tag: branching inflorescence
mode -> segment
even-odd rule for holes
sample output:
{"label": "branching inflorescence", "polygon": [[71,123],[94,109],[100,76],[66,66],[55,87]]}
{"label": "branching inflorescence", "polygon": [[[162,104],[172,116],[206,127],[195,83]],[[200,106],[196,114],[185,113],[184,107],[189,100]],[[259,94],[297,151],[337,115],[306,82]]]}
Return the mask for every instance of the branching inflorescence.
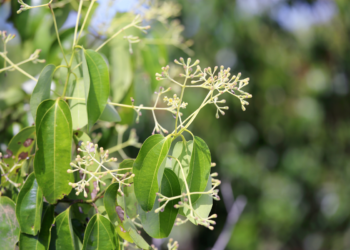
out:
{"label": "branching inflorescence", "polygon": [[[117,173],[119,172],[132,169],[117,169],[111,170],[103,164],[105,163],[112,162],[116,162],[118,158],[109,158],[109,154],[108,150],[105,151],[101,146],[98,150],[98,145],[90,142],[83,142],[78,150],[84,154],[84,156],[77,155],[75,162],[77,163],[72,162],[71,165],[73,168],[73,170],[68,170],[69,174],[78,171],[82,175],[81,180],[76,183],[69,183],[76,191],[76,195],[78,195],[82,192],[84,193],[84,197],[87,197],[87,193],[85,189],[86,186],[89,186],[91,181],[96,181],[96,189],[98,193],[100,191],[99,184],[100,183],[105,186],[107,184],[100,179],[107,174],[111,176],[114,182],[119,182],[119,188],[118,190],[122,196],[123,195],[122,186],[130,186],[131,184],[124,182],[127,180],[135,176],[131,172],[121,173]],[[92,170],[88,170],[88,167],[96,164],[98,165]]]}

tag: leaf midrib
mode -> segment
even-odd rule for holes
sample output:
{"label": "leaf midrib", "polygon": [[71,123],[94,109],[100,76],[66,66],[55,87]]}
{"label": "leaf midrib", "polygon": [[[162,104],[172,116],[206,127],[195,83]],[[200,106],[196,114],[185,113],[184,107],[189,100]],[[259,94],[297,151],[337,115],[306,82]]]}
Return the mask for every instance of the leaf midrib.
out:
{"label": "leaf midrib", "polygon": [[[196,142],[195,141],[195,137],[193,140],[193,147],[191,156],[190,165],[191,175],[188,181],[189,183],[189,187],[190,191],[192,191],[191,188],[193,179],[195,163],[196,158],[195,153],[195,146]],[[193,158],[193,168],[191,168],[192,164],[191,165],[192,161],[192,156]]]}
{"label": "leaf midrib", "polygon": [[[161,142],[164,141],[164,142],[161,148],[159,156],[157,160],[157,161],[156,168],[154,169],[153,174],[152,180],[151,183],[151,187],[152,188],[154,180],[155,174],[157,171],[155,170],[159,169],[157,166],[158,166],[159,160],[161,157],[163,149],[165,144],[168,139],[169,138],[164,138],[159,142],[147,152],[145,159],[146,159],[147,156],[151,150]],[[151,191],[152,190],[150,189],[148,193],[147,200],[148,202],[146,203],[149,203],[149,198]]]}
{"label": "leaf midrib", "polygon": [[[174,194],[172,186],[170,181],[169,178],[168,178],[166,173],[164,171],[164,175],[163,175],[166,179],[168,182],[169,186],[171,190],[171,196],[170,196],[171,198]],[[170,207],[170,213],[168,217],[170,218],[171,216],[172,210],[173,212],[172,207]],[[160,221],[161,223],[160,216],[160,212],[159,215],[159,228],[161,228],[160,223],[161,225]],[[159,229],[159,237],[161,237],[161,232]]]}
{"label": "leaf midrib", "polygon": [[[85,54],[88,56],[95,67],[97,72],[98,72],[99,82],[100,83],[102,83],[102,78],[99,70],[96,64],[93,60],[91,56],[87,53]],[[102,99],[101,94],[102,96],[102,91],[100,91],[102,87],[102,84],[99,84],[100,88],[99,89],[99,99],[100,101]],[[91,82],[91,76],[90,78],[90,84]],[[90,69],[89,71],[89,76],[90,74]],[[90,90],[89,93],[90,95]]]}

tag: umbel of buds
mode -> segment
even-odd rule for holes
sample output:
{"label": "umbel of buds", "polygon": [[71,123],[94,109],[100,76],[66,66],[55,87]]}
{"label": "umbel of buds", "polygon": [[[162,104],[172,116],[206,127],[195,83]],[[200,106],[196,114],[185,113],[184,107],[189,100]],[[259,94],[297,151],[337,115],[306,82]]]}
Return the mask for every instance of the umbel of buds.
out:
{"label": "umbel of buds", "polygon": [[17,12],[17,14],[19,14],[23,11],[31,9],[29,8],[31,7],[22,1],[24,0],[18,0],[19,5],[20,3],[20,8]]}
{"label": "umbel of buds", "polygon": [[102,147],[98,148],[98,145],[90,142],[82,142],[80,146],[77,150],[80,154],[77,155],[75,162],[71,162],[72,169],[67,170],[68,173],[73,173],[79,171],[81,180],[75,183],[69,183],[76,191],[76,195],[78,195],[82,192],[84,193],[84,197],[88,197],[87,188],[93,183],[95,187],[97,192],[100,191],[99,184],[106,185],[106,183],[100,179],[106,175],[110,175],[114,180],[120,184],[118,190],[123,196],[122,186],[129,186],[132,184],[124,182],[127,180],[135,176],[131,172],[121,173],[117,173],[121,171],[125,172],[126,169],[117,169],[111,170],[104,165],[105,163],[112,162],[116,162],[118,159],[113,157],[109,158],[109,154],[108,150],[104,150]]}
{"label": "umbel of buds", "polygon": [[[166,78],[182,87],[195,87],[207,89],[211,91],[211,97],[208,102],[213,104],[217,107],[216,118],[220,118],[220,115],[225,115],[225,110],[229,109],[228,105],[222,107],[217,104],[225,103],[226,99],[219,100],[219,96],[225,93],[228,93],[234,96],[240,100],[242,109],[244,111],[246,110],[245,106],[250,104],[245,99],[253,97],[252,95],[245,92],[242,88],[249,84],[250,78],[240,79],[241,73],[231,76],[230,69],[229,67],[225,69],[224,66],[215,66],[214,68],[208,67],[203,69],[198,65],[201,61],[197,60],[192,64],[191,58],[187,58],[187,63],[182,57],[178,60],[174,60],[175,64],[182,66],[184,71],[180,76],[186,78],[185,83],[188,79],[192,79],[190,84],[198,84],[193,86],[186,86],[179,83],[169,75],[169,65],[162,68],[162,74],[156,73],[156,80],[162,80]],[[164,100],[168,102],[168,106],[178,106],[185,107],[188,103],[182,103],[180,104],[176,98],[169,98],[165,97]]]}

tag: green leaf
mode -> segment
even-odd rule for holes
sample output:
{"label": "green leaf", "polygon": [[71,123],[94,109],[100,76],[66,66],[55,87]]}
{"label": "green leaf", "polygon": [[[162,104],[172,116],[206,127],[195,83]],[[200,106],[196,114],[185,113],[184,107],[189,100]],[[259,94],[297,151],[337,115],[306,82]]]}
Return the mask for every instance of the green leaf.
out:
{"label": "green leaf", "polygon": [[83,248],[81,249],[85,250],[90,249],[88,250],[96,249],[111,250],[120,249],[118,239],[114,234],[114,228],[110,221],[106,218],[99,214],[95,214],[90,220],[87,226],[84,237]]}
{"label": "green leaf", "polygon": [[37,83],[33,91],[30,101],[30,107],[31,113],[34,119],[35,120],[37,109],[40,103],[45,100],[50,98],[50,93],[52,78],[55,68],[55,66],[50,64],[50,65],[45,66],[40,75]]}
{"label": "green leaf", "polygon": [[[136,116],[136,114],[134,110],[132,109],[120,109],[119,113],[121,117],[121,124],[131,125],[134,124]],[[136,89],[134,85],[132,84],[126,93],[124,97],[120,103],[130,105],[132,105],[131,98],[133,98],[134,97],[136,93],[135,89]]]}
{"label": "green leaf", "polygon": [[118,204],[125,210],[127,215],[131,218],[135,218],[138,214],[137,209],[138,204],[136,196],[134,190],[134,185],[128,186],[130,187],[124,186],[123,185],[122,190],[124,194],[123,196],[118,193],[117,200],[118,198]]}
{"label": "green leaf", "polygon": [[[200,197],[193,205],[194,210],[196,214],[197,215],[203,218],[207,218],[209,215],[211,211],[213,204],[213,199],[211,195],[207,194],[204,194],[200,196]],[[206,187],[204,191],[206,192],[210,190],[211,190],[212,186],[211,178],[209,175],[209,179]],[[189,210],[185,207],[183,210],[184,215],[187,216],[190,214],[190,210]],[[190,217],[188,217],[191,222],[197,225],[197,223]]]}
{"label": "green leaf", "polygon": [[111,56],[110,60],[113,71],[111,71],[111,86],[113,99],[113,102],[121,102],[129,90],[132,83],[133,77],[133,71],[132,67],[131,56],[129,52],[127,46],[117,41],[111,43],[110,50]]}
{"label": "green leaf", "polygon": [[[13,20],[14,24],[20,35],[21,39],[23,42],[32,37],[40,24],[42,23],[42,19],[43,17],[47,12],[48,11],[43,8],[39,8],[34,13],[30,11],[25,11],[21,13],[22,14],[17,16],[19,17],[13,18]],[[14,9],[12,10],[16,10],[20,8],[20,4],[18,2],[14,2],[10,1]],[[34,5],[36,1],[32,0],[28,0],[30,1],[26,1],[26,4],[30,5]]]}
{"label": "green leaf", "polygon": [[[51,53],[51,46],[56,36],[55,35],[50,33],[50,29],[53,24],[53,19],[51,15],[47,13],[43,17],[39,26],[35,29],[35,33],[33,38],[30,40],[33,42],[33,46],[36,48],[40,48],[41,52],[40,51],[40,56],[43,58],[48,58],[49,54],[50,51]],[[61,37],[61,42],[62,40],[62,35]]]}
{"label": "green leaf", "polygon": [[117,201],[117,195],[119,187],[119,183],[112,183],[106,190],[103,201],[104,201],[104,205],[109,218],[113,225],[117,222],[118,224],[122,224],[122,220],[124,220],[124,217],[120,218],[117,213],[116,210],[116,206],[118,206]]}
{"label": "green leaf", "polygon": [[[71,115],[72,115],[73,129],[76,130],[82,129],[83,127],[87,125],[88,121],[85,100],[78,100],[72,99],[70,103]],[[79,80],[75,82],[74,86],[74,90],[72,96],[78,98],[85,98],[84,91],[84,80],[82,79],[77,79]]]}
{"label": "green leaf", "polygon": [[[120,173],[124,174],[128,172],[132,172],[133,168],[133,165],[135,160],[133,159],[126,159],[122,161],[119,165],[119,169],[126,169],[124,170],[119,171],[119,173]],[[129,179],[132,181],[127,182],[129,183],[133,182],[132,179]]]}
{"label": "green leaf", "polygon": [[72,217],[76,220],[77,220],[82,224],[86,224],[86,219],[90,217],[89,215],[90,211],[94,210],[94,207],[87,203],[76,203],[71,205],[72,215]]}
{"label": "green leaf", "polygon": [[[78,98],[82,98],[85,100],[76,100],[74,99],[70,100],[69,104],[71,111],[73,126],[73,130],[77,130],[82,128],[88,124],[88,117],[86,107],[86,100],[87,96],[85,93],[85,88],[89,88],[90,79],[88,75],[85,77],[83,73],[83,66],[79,66],[72,72],[76,75],[71,74],[69,84],[70,89],[69,93],[72,93],[72,97]],[[80,53],[76,53],[73,59],[72,63],[72,67],[75,68],[84,56],[84,52]],[[64,62],[60,63],[63,64]]]}
{"label": "green leaf", "polygon": [[[183,193],[187,193],[186,187],[185,185],[185,181],[188,175],[191,156],[193,148],[193,142],[192,140],[187,142],[181,141],[177,142],[174,147],[172,154],[172,156],[176,158],[180,161],[183,170],[183,174],[180,165],[179,164],[175,159],[171,159],[171,164],[170,169],[172,169],[177,176],[179,180],[182,194]],[[186,216],[183,212],[183,208],[179,208],[179,214]],[[184,201],[184,197],[181,197],[181,200]]]}
{"label": "green leaf", "polygon": [[[134,189],[134,185],[128,186],[123,185],[122,188],[124,195],[119,194],[118,192],[117,199],[118,203],[126,212],[127,216],[131,218],[135,218],[138,214],[137,210],[138,204],[135,194]],[[128,172],[132,172],[132,168],[133,166],[134,160],[130,159],[125,160],[119,164],[119,169],[125,169],[124,171],[120,171],[119,173],[124,174]],[[132,183],[134,182],[133,178],[131,178],[125,181],[128,183]]]}
{"label": "green leaf", "polygon": [[134,242],[139,248],[144,249],[149,249],[149,250],[153,249],[153,248],[149,246],[149,245],[138,232],[137,228],[131,220],[132,219],[128,218],[124,221],[124,226],[127,231],[130,235]]}
{"label": "green leaf", "polygon": [[55,221],[54,212],[55,207],[51,205],[45,209],[43,216],[43,218],[40,231],[38,235],[34,236],[23,233],[20,234],[20,238],[19,245],[20,250],[44,250],[48,249],[50,243],[51,237],[51,229],[54,222]]}
{"label": "green leaf", "polygon": [[89,70],[87,62],[85,55],[84,50],[81,51],[82,70],[82,71],[84,82],[84,86],[85,100],[87,101],[89,95],[90,85],[90,77]]}
{"label": "green leaf", "polygon": [[103,201],[104,201],[104,205],[108,216],[112,224],[116,226],[116,228],[115,229],[120,236],[131,243],[133,243],[133,241],[129,234],[125,229],[123,225],[123,220],[124,222],[125,218],[124,212],[120,206],[118,206],[117,200],[117,196],[119,187],[119,183],[112,183],[107,189],[105,193]]}
{"label": "green leaf", "polygon": [[193,146],[193,141],[189,141],[185,143],[184,141],[180,141],[175,144],[173,151],[172,156],[176,158],[180,161],[183,171],[184,171],[184,175],[182,174],[181,167],[180,167],[178,162],[174,159],[172,159],[172,169],[179,179],[181,190],[182,192],[186,192],[185,181],[184,181],[187,177],[188,175],[191,157]]}
{"label": "green leaf", "polygon": [[[144,229],[151,237],[156,238],[164,238],[168,237],[173,227],[176,218],[178,213],[178,209],[173,206],[180,201],[180,198],[168,202],[163,212],[155,213],[155,210],[162,206],[165,202],[160,203],[157,199],[155,202],[152,211],[147,213],[140,209],[139,210],[142,225]],[[170,169],[165,169],[161,184],[160,193],[167,197],[172,197],[181,195],[181,191],[179,181],[177,177],[174,172]]]}
{"label": "green leaf", "polygon": [[[187,181],[189,188],[190,192],[203,192],[207,185],[210,174],[211,164],[211,155],[208,147],[204,141],[195,135],[193,143],[193,148],[190,161],[189,172],[187,177]],[[201,195],[191,195],[191,200],[193,204],[198,200]]]}
{"label": "green leaf", "polygon": [[100,120],[110,122],[120,122],[121,120],[119,113],[117,111],[112,105],[108,104],[107,104],[102,114],[101,115]]}
{"label": "green leaf", "polygon": [[159,70],[165,63],[168,59],[166,52],[167,52],[166,48],[163,47],[165,46],[160,46],[151,45],[147,46],[144,46],[141,52],[142,57],[143,61],[143,65],[146,72],[149,76],[151,84],[152,90],[156,90],[157,86],[159,85],[159,81],[156,80],[155,74],[159,72]]}
{"label": "green leaf", "polygon": [[6,250],[12,250],[15,248],[15,244],[18,242],[20,231],[19,225],[16,217],[15,210],[15,204],[12,200],[7,197],[3,196],[0,196],[0,235],[1,249]]}
{"label": "green leaf", "polygon": [[135,194],[139,204],[144,211],[148,211],[152,210],[156,197],[159,187],[157,179],[159,169],[162,164],[166,159],[169,149],[171,145],[172,138],[170,136],[164,137],[159,134],[148,137],[142,146],[133,166],[133,173],[135,174],[134,181]]}
{"label": "green leaf", "polygon": [[68,195],[71,190],[71,186],[68,186],[69,182],[73,182],[73,175],[66,171],[70,169],[72,138],[72,123],[70,111],[67,103],[62,100],[58,99],[56,101],[50,100],[46,100],[39,105],[36,120],[37,148],[34,163],[34,170],[37,181],[47,201],[51,204],[55,204],[57,199],[62,199],[64,195]]}
{"label": "green leaf", "polygon": [[33,173],[28,176],[25,183],[21,189],[17,199],[16,212],[16,216],[20,226],[21,232],[32,235],[36,235],[40,229],[41,225],[41,220],[43,204],[43,195],[41,190],[38,185],[37,181],[36,181],[34,173]]}
{"label": "green leaf", "polygon": [[[3,159],[4,163],[8,165],[8,167],[12,168],[12,167],[15,163],[20,164],[29,156],[35,143],[34,144],[35,138],[35,127],[26,127],[13,137],[8,145],[7,154],[3,156]],[[21,167],[21,165],[17,165],[19,166],[11,172],[16,173],[16,169]],[[7,180],[3,176],[2,179],[1,183],[3,183]],[[8,177],[12,180],[11,176]]]}
{"label": "green leaf", "polygon": [[67,209],[56,217],[55,229],[53,230],[52,231],[52,244],[56,249],[71,250],[76,250],[80,249],[80,247],[81,243],[77,235],[74,233],[72,223],[72,211],[70,206],[68,209]]}
{"label": "green leaf", "polygon": [[[17,201],[17,198],[19,193],[19,189],[13,185],[9,183],[5,183],[3,184],[8,184],[7,187],[11,194],[9,197],[14,201]],[[22,178],[21,174],[17,174],[12,173],[14,174],[9,174],[9,177],[16,183],[23,183],[24,181],[23,176]],[[1,186],[2,186],[1,182],[0,185]],[[26,163],[25,161],[24,163]],[[17,169],[16,167],[15,169]],[[16,172],[15,170],[14,172]]]}
{"label": "green leaf", "polygon": [[[90,79],[89,88],[84,90],[88,93],[86,100],[88,119],[88,130],[90,130],[93,125],[99,118],[104,110],[106,106],[110,90],[108,66],[102,56],[98,53],[92,50],[84,50],[84,53],[87,67],[83,66],[84,72],[84,77],[87,73]],[[85,70],[88,69],[88,71]]]}

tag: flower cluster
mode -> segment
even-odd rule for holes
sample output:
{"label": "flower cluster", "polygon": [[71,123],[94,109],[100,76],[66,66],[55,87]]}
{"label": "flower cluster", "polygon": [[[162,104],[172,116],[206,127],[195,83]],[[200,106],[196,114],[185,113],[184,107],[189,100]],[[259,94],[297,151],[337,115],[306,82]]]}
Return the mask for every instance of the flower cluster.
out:
{"label": "flower cluster", "polygon": [[41,49],[36,49],[38,50],[35,50],[33,54],[30,55],[29,60],[33,62],[34,64],[39,63],[44,63],[47,61],[44,59],[39,59],[39,55],[41,51]]}
{"label": "flower cluster", "polygon": [[168,250],[177,250],[179,246],[178,242],[173,240],[174,239],[170,238],[168,244],[167,243]]}
{"label": "flower cluster", "polygon": [[[187,62],[182,58],[178,59],[180,60],[174,59],[175,64],[181,65],[184,69],[184,73],[180,73],[179,77],[185,78],[183,85],[170,76],[169,71],[169,65],[162,68],[162,74],[156,73],[156,79],[159,80],[168,79],[172,82],[175,83],[183,88],[201,88],[210,90],[209,95],[203,104],[213,104],[217,107],[216,117],[219,118],[219,114],[224,115],[226,110],[230,107],[227,106],[221,107],[218,104],[227,102],[225,99],[218,100],[220,96],[225,93],[228,93],[238,98],[241,103],[242,110],[245,111],[245,106],[250,104],[245,100],[253,96],[242,89],[249,84],[249,78],[241,79],[241,73],[231,76],[230,69],[229,67],[225,69],[224,66],[219,67],[215,66],[214,68],[208,67],[203,69],[198,65],[201,61],[197,60],[191,65],[191,58],[188,58]],[[191,84],[186,84],[189,79]]]}
{"label": "flower cluster", "polygon": [[[219,71],[217,75],[214,74],[218,71],[218,66],[214,67],[214,70],[210,67],[206,68],[203,71],[199,65],[194,73],[190,78],[200,78],[197,80],[192,80],[191,82],[192,84],[197,83],[203,83],[199,86],[213,90],[217,90],[221,94],[226,93],[226,92],[238,98],[241,102],[242,110],[245,111],[245,105],[250,105],[245,99],[253,97],[252,95],[242,90],[242,88],[249,84],[249,78],[241,79],[241,72],[231,77],[230,68],[224,69],[224,66],[221,66]],[[215,101],[217,102],[217,98]]]}
{"label": "flower cluster", "polygon": [[167,23],[169,18],[179,16],[181,11],[181,7],[180,5],[173,2],[154,2],[154,3],[148,6],[143,10],[145,18],[148,21],[155,19],[162,23]]}
{"label": "flower cluster", "polygon": [[179,107],[184,109],[189,104],[185,102],[180,103],[181,101],[179,97],[175,94],[174,93],[173,98],[168,98],[166,95],[163,99],[164,102],[167,102],[168,107],[169,106],[171,106],[172,109],[177,109]]}
{"label": "flower cluster", "polygon": [[3,42],[6,43],[7,43],[14,38],[15,38],[16,35],[14,34],[7,34],[7,31],[0,31],[0,35],[2,39]]}
{"label": "flower cluster", "polygon": [[[117,181],[120,185],[118,191],[123,195],[122,188],[121,190],[122,185],[129,186],[131,184],[123,182],[134,177],[133,173],[127,171],[131,169],[117,169],[111,170],[104,165],[104,163],[111,162],[115,162],[118,160],[115,158],[109,158],[109,154],[108,150],[104,151],[102,147],[98,149],[98,145],[90,142],[85,142],[87,143],[82,143],[78,151],[82,153],[84,156],[77,155],[75,161],[70,164],[73,168],[73,170],[71,169],[67,170],[68,173],[79,171],[81,180],[75,183],[69,183],[76,191],[76,195],[78,195],[82,192],[84,193],[84,197],[87,197],[87,193],[85,188],[89,186],[92,181],[96,182],[96,188],[97,192],[100,191],[99,184],[106,185],[106,183],[100,179],[108,173],[113,179],[113,181]],[[125,173],[117,173],[122,170]]]}

